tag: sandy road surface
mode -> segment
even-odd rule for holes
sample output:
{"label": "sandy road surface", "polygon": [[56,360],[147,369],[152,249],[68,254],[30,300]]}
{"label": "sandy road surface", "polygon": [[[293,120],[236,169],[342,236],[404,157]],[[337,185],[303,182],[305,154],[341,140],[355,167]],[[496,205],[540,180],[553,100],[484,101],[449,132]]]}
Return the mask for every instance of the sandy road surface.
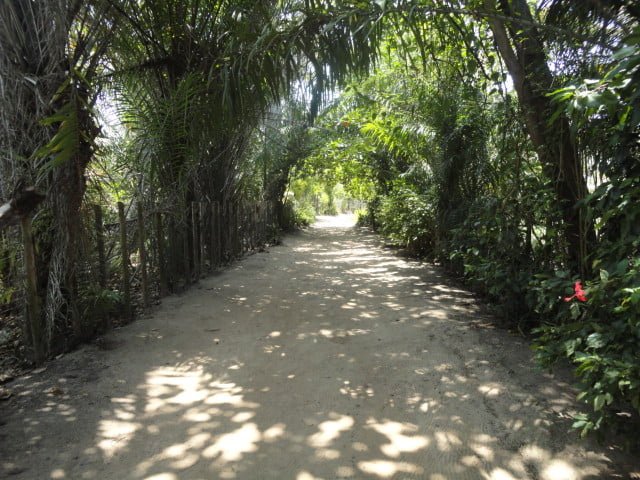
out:
{"label": "sandy road surface", "polygon": [[379,246],[377,238],[348,228],[349,218],[323,219],[311,230],[285,238],[284,245],[247,258],[221,274],[207,278],[185,294],[168,298],[149,316],[111,334],[101,346],[87,346],[52,363],[44,371],[13,382],[14,397],[0,405],[0,477],[20,479],[190,479],[400,479],[465,480],[628,478],[633,460],[609,449],[579,442],[568,430],[573,393],[562,381],[534,370],[525,341],[485,323],[468,293],[449,286],[436,269],[396,257]]}

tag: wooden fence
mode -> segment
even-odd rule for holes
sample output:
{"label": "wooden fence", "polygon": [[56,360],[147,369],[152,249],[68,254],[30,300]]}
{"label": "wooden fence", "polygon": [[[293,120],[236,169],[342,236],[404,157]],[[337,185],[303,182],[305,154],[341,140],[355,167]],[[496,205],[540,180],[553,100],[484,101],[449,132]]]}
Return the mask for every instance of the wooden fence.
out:
{"label": "wooden fence", "polygon": [[[127,206],[121,202],[117,203],[118,223],[105,224],[101,206],[94,206],[95,254],[95,266],[89,270],[102,288],[115,287],[121,292],[126,315],[131,316],[135,307],[149,306],[152,296],[160,297],[183,289],[218,268],[269,242],[275,233],[275,210],[271,203],[263,202],[244,205],[213,202],[192,202],[186,213],[177,214],[159,209],[145,209],[143,202],[133,202]],[[132,298],[132,288],[138,292],[136,298]]]}
{"label": "wooden fence", "polygon": [[[277,230],[276,210],[274,203],[266,202],[240,204],[229,202],[194,202],[180,212],[148,205],[142,199],[126,204],[118,202],[115,208],[96,205],[84,211],[82,252],[78,252],[77,285],[77,306],[84,337],[91,336],[104,327],[104,319],[120,318],[127,320],[159,298],[185,289],[204,276],[273,240]],[[13,309],[13,315],[20,310],[27,312],[26,322],[31,322],[30,316],[34,314],[43,292],[25,291],[24,272],[8,268],[6,263],[0,271],[0,285],[15,285],[15,295],[0,306],[0,331]],[[32,244],[31,238],[22,238],[25,250],[17,254],[24,260],[11,263],[16,267],[22,266]],[[31,343],[30,348],[42,349],[27,337],[24,344]],[[78,333],[60,331],[63,336],[72,337]],[[20,245],[20,238],[16,237],[12,244]],[[54,347],[46,349],[53,353],[60,348]],[[2,244],[8,245],[5,231]],[[36,282],[26,282],[29,287]]]}

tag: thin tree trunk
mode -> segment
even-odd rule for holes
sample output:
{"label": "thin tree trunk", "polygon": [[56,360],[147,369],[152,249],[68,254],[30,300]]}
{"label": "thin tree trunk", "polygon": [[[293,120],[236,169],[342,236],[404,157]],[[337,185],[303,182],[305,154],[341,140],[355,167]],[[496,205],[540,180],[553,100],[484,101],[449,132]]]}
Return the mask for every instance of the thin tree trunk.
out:
{"label": "thin tree trunk", "polygon": [[548,65],[544,47],[537,30],[532,26],[533,20],[526,0],[497,0],[485,0],[485,8],[491,13],[499,10],[501,14],[514,19],[511,23],[491,15],[488,20],[499,52],[504,61],[511,76],[523,112],[526,127],[546,176],[552,181],[563,219],[568,258],[572,268],[582,272],[586,271],[587,242],[596,239],[592,226],[584,224],[577,204],[587,193],[586,181],[582,173],[582,165],[574,142],[571,136],[568,119],[562,114],[552,121],[554,106],[547,94],[554,89],[553,76]]}

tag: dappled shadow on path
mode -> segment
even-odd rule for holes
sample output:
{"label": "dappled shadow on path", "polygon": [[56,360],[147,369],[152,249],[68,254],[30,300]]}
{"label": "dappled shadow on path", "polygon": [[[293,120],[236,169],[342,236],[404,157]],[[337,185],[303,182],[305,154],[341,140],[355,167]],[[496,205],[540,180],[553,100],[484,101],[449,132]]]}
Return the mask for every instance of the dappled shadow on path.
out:
{"label": "dappled shadow on path", "polygon": [[11,432],[22,436],[2,439],[6,470],[12,468],[16,478],[87,479],[123,478],[163,480],[192,479],[387,479],[416,478],[434,480],[473,479],[604,479],[608,458],[604,450],[579,444],[568,430],[567,418],[573,407],[573,393],[567,385],[549,375],[533,371],[527,347],[521,339],[491,328],[478,312],[470,293],[449,286],[436,268],[396,257],[379,246],[377,237],[344,226],[334,227],[327,223],[286,239],[285,246],[251,257],[224,274],[201,281],[201,290],[169,299],[153,318],[142,320],[113,334],[114,351],[92,350],[75,354],[79,373],[61,366],[58,377],[24,379],[14,387],[23,394],[12,407],[23,411],[6,418]]}

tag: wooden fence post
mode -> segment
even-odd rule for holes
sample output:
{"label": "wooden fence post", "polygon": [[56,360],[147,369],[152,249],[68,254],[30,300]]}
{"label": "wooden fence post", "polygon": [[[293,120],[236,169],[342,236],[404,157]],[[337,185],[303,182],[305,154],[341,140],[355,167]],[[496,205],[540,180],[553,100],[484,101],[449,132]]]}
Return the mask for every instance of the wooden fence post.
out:
{"label": "wooden fence post", "polygon": [[228,242],[228,234],[229,222],[227,219],[227,215],[228,207],[224,199],[220,204],[219,218],[220,220],[220,226],[219,230],[220,236],[219,243],[220,241],[220,264],[224,263],[225,253],[227,248]]}
{"label": "wooden fence post", "polygon": [[215,202],[214,206],[215,210],[215,234],[216,242],[215,248],[216,256],[216,266],[219,266],[222,262],[222,222],[221,207],[219,202]]}
{"label": "wooden fence post", "polygon": [[224,220],[224,226],[225,230],[224,235],[224,254],[230,253],[229,254],[230,257],[232,253],[232,239],[231,235],[233,230],[233,226],[232,205],[227,201],[225,201],[224,206],[223,214]]}
{"label": "wooden fence post", "polygon": [[182,242],[183,255],[184,283],[185,289],[193,280],[193,272],[192,267],[194,263],[193,254],[193,249],[192,245],[193,241],[192,224],[192,203],[186,203],[186,211],[184,217],[184,227],[182,231],[183,244]]}
{"label": "wooden fence post", "polygon": [[208,213],[210,221],[209,226],[209,253],[210,271],[212,272],[215,268],[215,208],[213,202],[208,202]]}
{"label": "wooden fence post", "polygon": [[139,257],[141,273],[141,283],[143,303],[144,307],[149,307],[149,295],[147,269],[147,257],[145,243],[145,228],[144,215],[141,202],[138,202],[137,207],[138,231],[138,239]]}
{"label": "wooden fence post", "polygon": [[235,258],[236,238],[236,205],[230,202],[228,206],[229,224],[228,228],[229,230],[229,238],[230,236],[228,251],[231,259]]}
{"label": "wooden fence post", "polygon": [[242,256],[244,248],[244,217],[245,209],[243,204],[240,202],[236,211],[236,220],[237,250],[237,258],[240,258]]}
{"label": "wooden fence post", "polygon": [[156,211],[154,215],[154,226],[157,245],[157,256],[159,279],[159,288],[160,296],[166,296],[168,288],[167,283],[167,274],[165,260],[165,251],[163,230],[162,223],[162,215],[160,211]]}
{"label": "wooden fence post", "polygon": [[100,205],[93,205],[95,222],[96,238],[96,243],[98,258],[98,264],[99,284],[102,289],[106,288],[107,284],[107,277],[106,260],[105,247],[104,234],[103,213]]}
{"label": "wooden fence post", "polygon": [[[192,275],[191,264],[192,250],[190,247],[190,238],[191,234],[189,230],[189,223],[187,222],[184,230],[182,236],[183,263],[185,287],[192,282]],[[190,207],[186,207],[189,211]],[[190,217],[190,211],[188,213]]]}
{"label": "wooden fence post", "polygon": [[240,256],[239,252],[241,243],[240,236],[240,208],[241,208],[239,204],[234,204],[233,213],[233,254],[234,260]]}
{"label": "wooden fence post", "polygon": [[33,357],[36,364],[41,364],[46,357],[44,331],[41,315],[40,300],[37,290],[37,276],[35,256],[31,226],[33,222],[29,216],[24,216],[20,218],[22,234],[22,239],[24,247],[24,259],[26,278],[26,311],[28,331],[33,349]]}
{"label": "wooden fence post", "polygon": [[201,275],[205,270],[205,256],[206,234],[207,230],[206,227],[206,212],[205,205],[202,201],[198,203],[199,213],[199,219],[200,219],[198,231],[199,231],[199,248],[200,270]]}
{"label": "wooden fence post", "polygon": [[170,212],[169,217],[168,240],[169,238],[169,252],[167,260],[168,266],[168,280],[172,292],[176,292],[179,273],[179,267],[178,260],[181,256],[179,251],[180,247],[180,236],[179,238],[174,216]]}
{"label": "wooden fence post", "polygon": [[258,248],[259,242],[259,227],[258,229],[259,221],[259,214],[260,210],[259,207],[259,203],[255,203],[253,206],[253,219],[252,242],[252,246],[254,249]]}
{"label": "wooden fence post", "polygon": [[193,270],[195,281],[198,281],[200,277],[200,260],[199,231],[199,208],[197,202],[192,202],[191,205],[192,227],[192,242]]}
{"label": "wooden fence post", "polygon": [[267,243],[266,234],[266,207],[264,202],[261,202],[260,207],[260,240],[261,244],[265,244]]}
{"label": "wooden fence post", "polygon": [[132,316],[130,284],[129,265],[129,258],[127,242],[126,220],[124,206],[122,202],[117,203],[120,228],[120,241],[121,255],[122,277],[122,282],[124,299],[125,315],[129,320]]}
{"label": "wooden fence post", "polygon": [[238,257],[241,258],[245,251],[245,245],[247,226],[246,210],[246,206],[241,201],[238,211],[238,235],[239,239],[238,244],[239,244]]}
{"label": "wooden fence post", "polygon": [[261,201],[257,205],[257,242],[259,247],[263,244],[262,237],[262,231],[263,209],[263,205]]}

